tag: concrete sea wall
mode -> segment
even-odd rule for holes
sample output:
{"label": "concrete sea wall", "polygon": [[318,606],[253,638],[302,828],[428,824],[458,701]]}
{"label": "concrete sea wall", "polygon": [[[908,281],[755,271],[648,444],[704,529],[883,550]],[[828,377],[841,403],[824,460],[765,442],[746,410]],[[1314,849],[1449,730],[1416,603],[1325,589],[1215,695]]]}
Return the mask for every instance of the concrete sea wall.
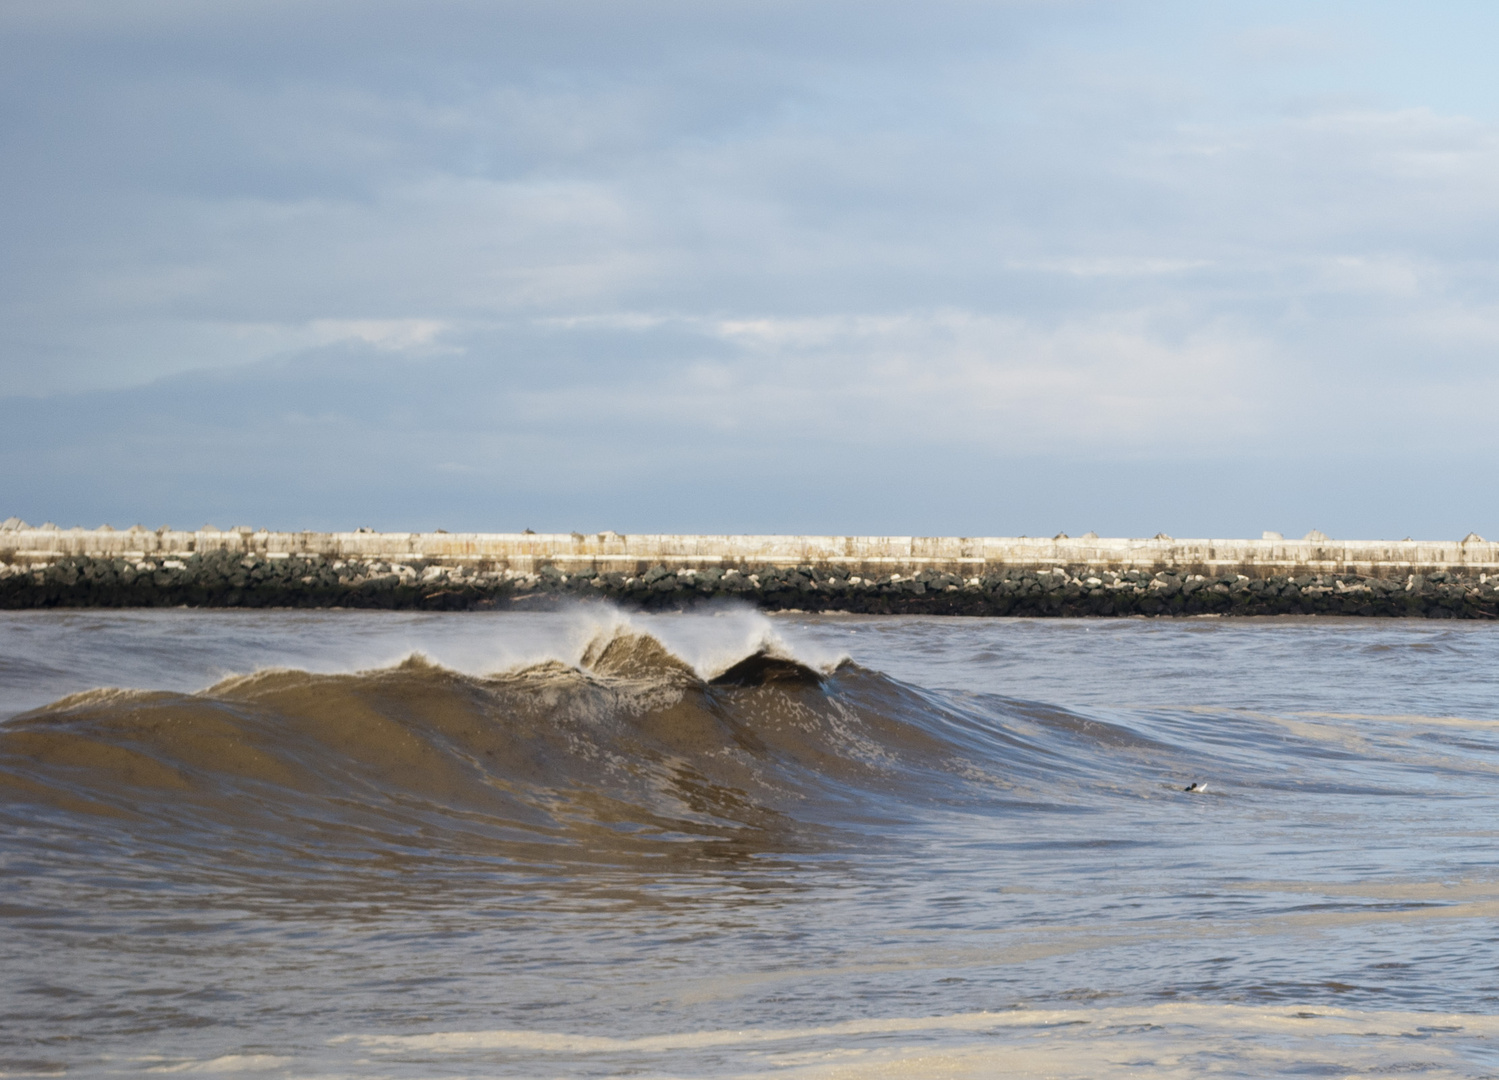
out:
{"label": "concrete sea wall", "polygon": [[228,606],[359,607],[434,609],[545,607],[574,597],[601,598],[650,609],[674,608],[716,597],[735,597],[769,609],[996,615],[1341,614],[1490,618],[1499,617],[1499,545],[1472,535],[1460,541],[1334,541],[1316,532],[1298,541],[1269,536],[1259,540],[1188,539],[1015,538],[405,533],[274,533],[249,529],[191,531],[33,528],[13,519],[0,526],[0,607]]}

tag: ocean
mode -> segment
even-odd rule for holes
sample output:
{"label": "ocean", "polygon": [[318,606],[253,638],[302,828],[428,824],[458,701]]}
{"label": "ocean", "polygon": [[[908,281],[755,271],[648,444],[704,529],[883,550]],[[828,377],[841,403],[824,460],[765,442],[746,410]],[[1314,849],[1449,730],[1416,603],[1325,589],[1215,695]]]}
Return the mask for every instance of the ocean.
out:
{"label": "ocean", "polygon": [[0,617],[0,1076],[239,1075],[273,1077],[753,1077],[1496,1076],[1499,1067],[1499,626],[1478,622],[1306,618],[1020,619],[763,614],[730,606],[659,616],[584,604],[561,612],[25,611]]}

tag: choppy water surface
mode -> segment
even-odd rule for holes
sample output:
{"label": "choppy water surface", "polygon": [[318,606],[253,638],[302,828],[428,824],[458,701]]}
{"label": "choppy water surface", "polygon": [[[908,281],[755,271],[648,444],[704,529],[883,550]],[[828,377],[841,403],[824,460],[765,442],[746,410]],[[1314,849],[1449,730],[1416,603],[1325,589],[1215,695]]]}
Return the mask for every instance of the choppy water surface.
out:
{"label": "choppy water surface", "polygon": [[0,616],[0,1075],[229,1072],[274,1076],[722,1076],[1499,1075],[1499,692],[1499,628],[1476,624],[1363,621],[1043,621],[712,615],[627,618],[599,608],[562,614],[214,613],[23,613]]}

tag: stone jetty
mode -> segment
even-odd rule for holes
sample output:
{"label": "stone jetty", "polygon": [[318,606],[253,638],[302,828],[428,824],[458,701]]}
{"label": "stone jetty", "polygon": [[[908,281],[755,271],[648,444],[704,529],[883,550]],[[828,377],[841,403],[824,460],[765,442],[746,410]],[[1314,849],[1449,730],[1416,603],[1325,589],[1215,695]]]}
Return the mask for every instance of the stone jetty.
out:
{"label": "stone jetty", "polygon": [[575,599],[604,599],[630,607],[667,611],[717,599],[740,600],[768,610],[1011,616],[1236,615],[1302,614],[1463,618],[1499,618],[1499,545],[1472,534],[1458,541],[1337,541],[1315,532],[1297,541],[1269,534],[1258,540],[1069,538],[997,538],[566,534],[375,533],[270,532],[248,528],[195,530],[32,527],[13,518],[0,525],[0,608],[105,607],[333,607],[446,610],[551,608]]}

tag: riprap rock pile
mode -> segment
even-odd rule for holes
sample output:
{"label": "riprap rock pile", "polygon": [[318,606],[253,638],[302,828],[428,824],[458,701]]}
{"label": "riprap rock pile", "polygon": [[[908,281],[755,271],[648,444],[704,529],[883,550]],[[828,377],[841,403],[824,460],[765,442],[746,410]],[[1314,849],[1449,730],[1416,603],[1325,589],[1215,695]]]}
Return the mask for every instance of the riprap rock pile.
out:
{"label": "riprap rock pile", "polygon": [[47,563],[0,562],[0,607],[336,607],[444,610],[553,607],[572,599],[603,599],[650,610],[671,610],[718,598],[738,599],[769,610],[834,611],[886,614],[925,614],[1063,616],[1295,614],[1499,618],[1499,594],[1495,576],[1444,571],[1388,577],[1318,574],[1264,576],[1073,567],[992,569],[970,576],[926,569],[913,573],[857,573],[838,566],[741,566],[671,569],[658,563],[629,572],[541,565],[534,573],[478,563],[338,559],[315,555],[270,555],[215,550],[170,557],[120,558],[68,555]]}

